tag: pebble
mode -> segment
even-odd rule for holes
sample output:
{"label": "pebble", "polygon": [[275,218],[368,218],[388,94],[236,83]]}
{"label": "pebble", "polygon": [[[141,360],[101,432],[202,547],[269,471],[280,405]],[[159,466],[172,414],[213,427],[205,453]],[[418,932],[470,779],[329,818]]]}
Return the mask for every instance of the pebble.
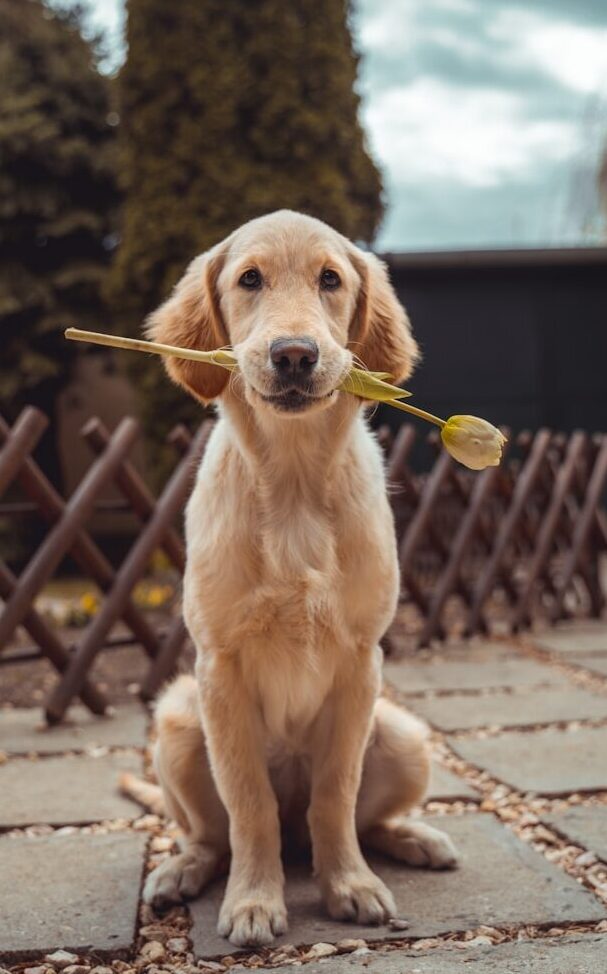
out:
{"label": "pebble", "polygon": [[79,959],[78,955],[59,949],[45,956],[45,960],[56,968],[62,970],[67,967],[78,963]]}
{"label": "pebble", "polygon": [[103,965],[99,965],[92,968],[89,974],[113,974],[112,968]]}
{"label": "pebble", "polygon": [[157,815],[148,814],[132,822],[132,828],[138,831],[154,828],[160,826],[160,819]]}
{"label": "pebble", "polygon": [[159,962],[165,958],[166,952],[163,944],[156,940],[152,940],[143,945],[140,952],[140,955],[146,962],[153,963]]}
{"label": "pebble", "polygon": [[348,953],[353,952],[361,948],[367,947],[366,941],[361,939],[351,939],[347,938],[337,942],[336,946],[339,953]]}
{"label": "pebble", "polygon": [[555,840],[555,836],[544,826],[540,824],[541,825],[536,826],[534,832],[534,839],[537,840],[543,841],[549,844],[554,844]]}
{"label": "pebble", "polygon": [[422,950],[428,948],[432,948],[438,946],[440,942],[438,939],[432,938],[425,938],[419,940],[412,944],[412,950]]}
{"label": "pebble", "polygon": [[405,930],[409,928],[410,924],[407,920],[399,918],[391,918],[388,924],[389,928],[393,930]]}
{"label": "pebble", "polygon": [[286,944],[277,949],[276,953],[273,953],[271,958],[274,963],[293,957],[299,956],[299,952],[295,946],[291,944]]}
{"label": "pebble", "polygon": [[492,945],[493,942],[490,937],[484,935],[480,935],[475,937],[468,941],[468,945],[471,946]]}
{"label": "pebble", "polygon": [[35,966],[33,967],[25,968],[23,974],[46,974],[47,968],[43,966]]}
{"label": "pebble", "polygon": [[187,953],[189,946],[188,938],[183,937],[171,937],[166,942],[166,946],[169,951],[180,953]]}
{"label": "pebble", "polygon": [[150,847],[153,852],[163,852],[170,851],[173,846],[173,840],[171,837],[157,836],[151,840]]}
{"label": "pebble", "polygon": [[338,952],[336,945],[320,942],[313,945],[304,956],[304,960],[312,960],[330,956]]}
{"label": "pebble", "polygon": [[219,972],[217,973],[223,972],[227,969],[225,965],[217,962],[211,961],[201,961],[198,966],[200,970],[206,974],[206,972]]}

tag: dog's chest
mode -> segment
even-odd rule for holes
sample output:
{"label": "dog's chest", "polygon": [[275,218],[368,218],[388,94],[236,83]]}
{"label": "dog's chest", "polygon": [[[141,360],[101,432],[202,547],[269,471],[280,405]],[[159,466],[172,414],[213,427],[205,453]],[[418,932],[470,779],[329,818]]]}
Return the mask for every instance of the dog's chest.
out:
{"label": "dog's chest", "polygon": [[335,675],[336,661],[333,654],[323,651],[322,645],[296,645],[288,640],[274,641],[270,646],[262,641],[251,640],[242,655],[242,670],[245,681],[258,706],[265,730],[268,746],[291,749],[294,753],[305,750],[306,734],[316,718],[331,689]]}
{"label": "dog's chest", "polygon": [[373,454],[367,463],[362,463],[355,483],[346,474],[328,490],[316,470],[312,481],[285,475],[261,484],[246,479],[246,470],[232,470],[220,480],[202,479],[189,507],[187,522],[188,556],[184,595],[184,607],[189,628],[200,649],[213,653],[229,653],[237,657],[247,689],[256,699],[270,739],[299,744],[330,693],[340,669],[353,665],[358,651],[372,651],[393,614],[397,588],[397,573],[391,518],[385,496],[381,472],[373,474]]}

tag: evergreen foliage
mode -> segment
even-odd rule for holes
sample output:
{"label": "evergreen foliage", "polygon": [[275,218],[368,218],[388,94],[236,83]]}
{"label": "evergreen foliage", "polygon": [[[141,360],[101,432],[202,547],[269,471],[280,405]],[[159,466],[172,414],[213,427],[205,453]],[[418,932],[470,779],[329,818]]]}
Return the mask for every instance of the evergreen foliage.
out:
{"label": "evergreen foliage", "polygon": [[[320,217],[351,238],[371,242],[382,214],[381,178],[367,151],[358,116],[359,99],[355,91],[357,64],[349,28],[349,4],[344,0],[173,0],[127,0],[128,60],[119,77],[124,192],[122,239],[111,283],[116,307],[125,317],[116,316],[117,329],[139,335],[143,317],[163,299],[194,255],[208,248],[246,220],[285,206]],[[161,377],[157,362],[142,358],[131,364],[143,395],[144,416],[158,443],[173,422],[201,413]]]}
{"label": "evergreen foliage", "polygon": [[115,221],[114,130],[111,124],[109,82],[95,71],[93,50],[81,37],[75,17],[53,13],[39,0],[2,0],[0,7],[0,333],[2,348],[0,359],[0,409],[11,419],[23,403],[35,403],[51,413],[56,395],[67,378],[74,350],[62,337],[66,326],[99,327],[103,323],[101,292],[109,261],[108,236]]}

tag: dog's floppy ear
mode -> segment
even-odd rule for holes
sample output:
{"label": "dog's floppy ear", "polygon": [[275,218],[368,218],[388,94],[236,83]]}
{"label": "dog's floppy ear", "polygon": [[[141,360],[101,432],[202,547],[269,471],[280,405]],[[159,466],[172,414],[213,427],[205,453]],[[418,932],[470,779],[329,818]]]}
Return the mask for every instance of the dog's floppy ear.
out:
{"label": "dog's floppy ear", "polygon": [[[229,340],[221,316],[217,292],[217,279],[224,262],[225,243],[220,250],[216,248],[194,259],[168,299],[148,317],[145,326],[146,335],[153,341],[193,349],[210,351],[228,344]],[[206,403],[220,395],[229,380],[229,372],[218,366],[199,363],[183,359],[165,357],[164,362],[170,377],[194,396]]]}
{"label": "dog's floppy ear", "polygon": [[386,266],[374,255],[352,247],[349,255],[360,277],[360,288],[356,311],[351,327],[349,347],[370,371],[388,372],[397,383],[409,377],[420,356],[418,346],[412,335],[409,319],[398,299],[390,282]]}

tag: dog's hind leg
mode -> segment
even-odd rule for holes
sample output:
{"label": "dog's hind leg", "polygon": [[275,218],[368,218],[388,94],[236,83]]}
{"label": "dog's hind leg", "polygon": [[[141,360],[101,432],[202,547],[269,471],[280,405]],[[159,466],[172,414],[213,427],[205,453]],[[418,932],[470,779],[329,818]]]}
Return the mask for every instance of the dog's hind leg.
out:
{"label": "dog's hind leg", "polygon": [[181,852],[167,859],[148,876],[143,893],[144,900],[159,910],[174,903],[197,896],[204,886],[227,867],[229,848],[228,818],[216,790],[209,765],[204,737],[198,711],[196,682],[194,678],[182,676],[172,684],[158,703],[156,717],[158,737],[155,747],[154,763],[167,812],[182,829]]}
{"label": "dog's hind leg", "polygon": [[411,865],[437,869],[454,868],[458,861],[458,854],[449,836],[435,828],[408,816],[408,812],[422,801],[428,785],[430,770],[430,759],[425,730],[415,717],[384,698],[379,698],[375,706],[374,725],[365,757],[356,815],[358,832],[363,845]]}

